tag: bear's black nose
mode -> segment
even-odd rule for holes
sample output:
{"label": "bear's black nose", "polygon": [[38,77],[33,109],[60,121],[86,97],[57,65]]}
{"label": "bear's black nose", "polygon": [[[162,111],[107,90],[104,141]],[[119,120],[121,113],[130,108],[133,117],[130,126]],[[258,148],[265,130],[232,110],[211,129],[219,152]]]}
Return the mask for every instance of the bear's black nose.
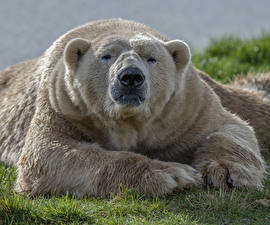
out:
{"label": "bear's black nose", "polygon": [[145,77],[141,70],[139,68],[135,67],[129,67],[125,69],[118,75],[118,79],[121,85],[128,88],[139,88],[144,83]]}

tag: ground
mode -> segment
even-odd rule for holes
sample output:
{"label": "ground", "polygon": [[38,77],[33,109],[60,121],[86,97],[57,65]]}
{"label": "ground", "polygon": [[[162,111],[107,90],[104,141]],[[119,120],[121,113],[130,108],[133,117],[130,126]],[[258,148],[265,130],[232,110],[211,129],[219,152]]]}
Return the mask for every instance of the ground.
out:
{"label": "ground", "polygon": [[[171,224],[245,224],[270,225],[270,177],[268,176],[266,180],[264,189],[256,191],[234,190],[227,192],[210,188],[196,188],[180,192],[163,199],[159,198],[149,199],[136,193],[132,190],[127,190],[120,186],[120,194],[115,195],[108,199],[88,198],[79,199],[69,194],[60,197],[48,196],[40,196],[36,198],[30,198],[24,195],[16,194],[13,190],[13,184],[16,177],[16,172],[15,168],[10,168],[0,165],[0,224]],[[214,41],[208,46],[204,52],[199,53],[193,52],[193,61],[196,67],[210,74],[216,79],[224,83],[228,82],[234,78],[234,74],[253,72],[265,72],[270,70],[270,35],[265,34],[257,38],[244,41],[237,38],[229,37]],[[270,149],[263,154],[269,167],[270,165]]]}

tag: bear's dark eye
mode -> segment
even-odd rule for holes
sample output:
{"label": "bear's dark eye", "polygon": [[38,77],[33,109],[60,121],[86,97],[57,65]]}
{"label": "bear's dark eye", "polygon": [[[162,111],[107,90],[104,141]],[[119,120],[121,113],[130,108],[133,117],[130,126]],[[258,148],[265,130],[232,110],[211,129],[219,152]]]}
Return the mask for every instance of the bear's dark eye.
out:
{"label": "bear's dark eye", "polygon": [[111,59],[111,55],[109,54],[105,54],[107,55],[102,56],[102,60],[110,60]]}
{"label": "bear's dark eye", "polygon": [[150,57],[150,59],[149,57],[147,61],[150,63],[156,63],[156,59],[152,57]]}

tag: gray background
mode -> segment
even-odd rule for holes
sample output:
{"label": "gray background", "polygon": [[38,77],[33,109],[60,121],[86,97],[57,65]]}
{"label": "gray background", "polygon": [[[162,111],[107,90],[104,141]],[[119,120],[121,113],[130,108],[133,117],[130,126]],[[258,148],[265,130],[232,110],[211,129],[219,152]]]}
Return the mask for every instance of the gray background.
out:
{"label": "gray background", "polygon": [[170,37],[183,39],[196,49],[203,49],[207,44],[210,38],[217,37],[227,34],[234,34],[241,37],[248,37],[260,34],[263,31],[270,32],[270,0],[158,0],[132,0],[134,1],[123,0],[111,1],[99,0],[0,0],[0,69],[20,61],[38,56],[56,39],[62,34],[70,29],[93,20],[109,18],[122,18],[135,20],[149,25]]}

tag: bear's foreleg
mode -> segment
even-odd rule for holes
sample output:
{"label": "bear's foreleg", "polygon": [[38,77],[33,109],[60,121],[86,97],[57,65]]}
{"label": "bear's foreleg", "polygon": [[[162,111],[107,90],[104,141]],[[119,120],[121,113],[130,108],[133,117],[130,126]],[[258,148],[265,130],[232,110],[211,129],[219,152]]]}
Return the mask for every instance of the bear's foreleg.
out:
{"label": "bear's foreleg", "polygon": [[205,141],[197,151],[192,165],[201,172],[206,184],[211,186],[228,188],[229,187],[236,187],[259,188],[263,186],[262,184],[265,171],[265,167],[264,162],[260,153],[256,138],[251,128],[247,125],[236,122],[237,123],[228,123],[224,125],[218,130],[207,136]]}
{"label": "bear's foreleg", "polygon": [[63,194],[67,192],[74,193],[80,197],[89,195],[96,196],[108,196],[109,194],[118,192],[120,184],[134,189],[147,196],[161,196],[172,192],[177,189],[200,183],[202,176],[190,166],[176,163],[169,163],[156,160],[152,160],[144,156],[130,152],[118,151],[107,151],[95,143],[81,142],[73,140],[69,137],[51,130],[44,131],[44,127],[41,129],[35,125],[30,128],[23,151],[18,163],[18,177],[16,183],[16,191],[29,193],[31,195],[46,194],[50,193]]}

